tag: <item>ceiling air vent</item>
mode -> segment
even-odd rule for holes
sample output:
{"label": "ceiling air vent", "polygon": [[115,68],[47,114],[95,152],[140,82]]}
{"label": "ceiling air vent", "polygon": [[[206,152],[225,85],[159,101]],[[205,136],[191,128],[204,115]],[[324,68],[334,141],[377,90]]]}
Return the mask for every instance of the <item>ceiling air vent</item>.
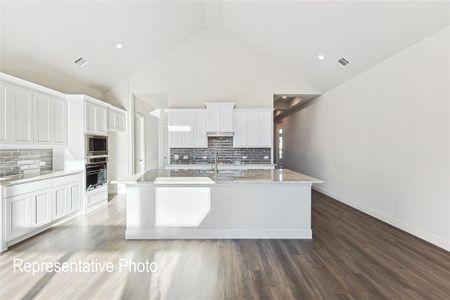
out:
{"label": "ceiling air vent", "polygon": [[350,63],[347,59],[343,58],[341,58],[337,61],[343,66],[345,66],[349,64]]}
{"label": "ceiling air vent", "polygon": [[88,61],[85,59],[81,57],[75,60],[74,61],[75,64],[79,66],[83,66],[83,65],[87,64]]}

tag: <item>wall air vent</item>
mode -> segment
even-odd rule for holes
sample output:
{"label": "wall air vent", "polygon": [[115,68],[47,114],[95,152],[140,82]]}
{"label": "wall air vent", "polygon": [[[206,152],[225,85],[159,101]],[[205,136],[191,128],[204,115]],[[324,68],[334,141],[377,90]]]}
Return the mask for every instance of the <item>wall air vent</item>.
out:
{"label": "wall air vent", "polygon": [[343,66],[345,66],[349,64],[350,63],[347,59],[343,58],[341,58],[337,61]]}
{"label": "wall air vent", "polygon": [[81,57],[80,57],[75,60],[74,61],[75,64],[79,66],[83,66],[83,65],[87,64],[88,61],[85,59]]}

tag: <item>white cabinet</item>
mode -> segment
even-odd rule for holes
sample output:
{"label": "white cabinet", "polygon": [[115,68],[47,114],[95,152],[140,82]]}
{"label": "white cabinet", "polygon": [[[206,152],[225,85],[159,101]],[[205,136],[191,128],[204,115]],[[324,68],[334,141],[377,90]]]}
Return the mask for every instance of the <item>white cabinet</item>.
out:
{"label": "white cabinet", "polygon": [[52,127],[53,111],[52,98],[46,95],[38,93],[35,93],[33,98],[34,114],[34,139],[35,143],[40,144],[50,144],[53,137],[53,125]]}
{"label": "white cabinet", "polygon": [[81,208],[81,184],[80,182],[76,182],[68,185],[67,193],[68,193],[67,197],[66,208],[71,212],[75,211]]}
{"label": "white cabinet", "polygon": [[[63,94],[14,78],[8,77],[8,82],[0,81],[0,143],[13,145],[18,144],[45,144],[50,145],[67,144],[67,100]],[[12,83],[18,81],[18,86]],[[30,88],[21,87],[30,85]],[[5,75],[0,73],[2,79]],[[47,92],[39,92],[44,89]]]}
{"label": "white cabinet", "polygon": [[12,197],[6,198],[6,241],[12,240],[21,236],[29,232],[30,230],[30,220],[29,216],[30,206],[30,194],[25,194]]}
{"label": "white cabinet", "polygon": [[25,143],[29,144],[33,142],[33,137],[32,126],[33,122],[32,109],[32,92],[26,89],[14,87],[12,91],[12,98],[15,104],[14,110],[13,112],[14,116],[13,129],[13,139],[15,143]]}
{"label": "white cabinet", "polygon": [[54,201],[53,214],[53,218],[58,218],[63,216],[66,214],[67,190],[67,186],[63,186],[56,188],[54,191],[54,197],[55,195]]}
{"label": "white cabinet", "polygon": [[114,131],[125,132],[126,130],[126,111],[118,108],[113,107],[109,107],[108,110],[108,131]]}
{"label": "white cabinet", "polygon": [[19,144],[31,144],[33,141],[33,124],[32,91],[10,84],[4,82],[0,82],[0,143]]}
{"label": "white cabinet", "polygon": [[53,139],[52,144],[67,144],[68,140],[68,118],[67,103],[67,99],[59,99],[55,98],[53,101]]}
{"label": "white cabinet", "polygon": [[233,146],[236,147],[272,147],[273,131],[273,124],[272,109],[236,109],[235,112]]}
{"label": "white cabinet", "polygon": [[107,202],[108,198],[108,195],[106,186],[104,187],[97,188],[91,191],[88,191],[86,195],[86,207],[91,207],[95,205],[103,202]]}
{"label": "white cabinet", "polygon": [[108,122],[107,124],[108,117],[107,114],[108,114],[107,107],[100,104],[89,101],[85,101],[85,132],[89,134],[104,135],[108,134],[107,133]]}
{"label": "white cabinet", "polygon": [[6,241],[11,241],[19,238],[59,219],[71,213],[81,209],[82,198],[81,189],[81,178],[79,174],[66,176],[10,186],[5,188],[6,206],[5,222],[6,228]]}
{"label": "white cabinet", "polygon": [[207,132],[214,133],[232,133],[234,130],[234,103],[206,103],[207,111]]}
{"label": "white cabinet", "polygon": [[206,109],[172,109],[168,111],[168,121],[169,143],[169,148],[196,148],[207,147],[206,118]]}
{"label": "white cabinet", "polygon": [[12,101],[8,99],[7,91],[8,92],[9,91],[8,87],[4,83],[0,82],[0,142],[5,142],[10,139],[10,134],[8,125],[11,124],[11,117],[10,113],[12,110],[10,109],[10,105],[12,105]]}
{"label": "white cabinet", "polygon": [[40,93],[34,93],[33,97],[34,117],[34,144],[67,144],[67,100],[53,97]]}
{"label": "white cabinet", "polygon": [[52,190],[44,190],[36,192],[30,194],[30,202],[31,200],[30,209],[30,229],[36,228],[46,224],[52,221]]}

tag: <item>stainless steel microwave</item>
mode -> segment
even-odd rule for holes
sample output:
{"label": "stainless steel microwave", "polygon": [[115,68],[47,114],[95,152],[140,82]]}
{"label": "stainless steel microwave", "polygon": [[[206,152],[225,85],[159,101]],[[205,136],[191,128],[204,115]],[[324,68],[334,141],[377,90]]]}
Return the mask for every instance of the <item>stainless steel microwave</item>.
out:
{"label": "stainless steel microwave", "polygon": [[107,136],[97,136],[87,135],[86,138],[86,154],[87,156],[91,156],[108,155],[108,140]]}

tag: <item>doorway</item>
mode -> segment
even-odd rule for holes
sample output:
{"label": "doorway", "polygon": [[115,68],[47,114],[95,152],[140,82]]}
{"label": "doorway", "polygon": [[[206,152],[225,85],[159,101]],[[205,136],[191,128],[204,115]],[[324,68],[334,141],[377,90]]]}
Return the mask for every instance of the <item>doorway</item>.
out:
{"label": "doorway", "polygon": [[134,151],[134,159],[135,157],[134,166],[135,174],[145,172],[145,121],[144,117],[141,113],[135,112],[134,122],[135,126],[134,137],[135,144]]}

